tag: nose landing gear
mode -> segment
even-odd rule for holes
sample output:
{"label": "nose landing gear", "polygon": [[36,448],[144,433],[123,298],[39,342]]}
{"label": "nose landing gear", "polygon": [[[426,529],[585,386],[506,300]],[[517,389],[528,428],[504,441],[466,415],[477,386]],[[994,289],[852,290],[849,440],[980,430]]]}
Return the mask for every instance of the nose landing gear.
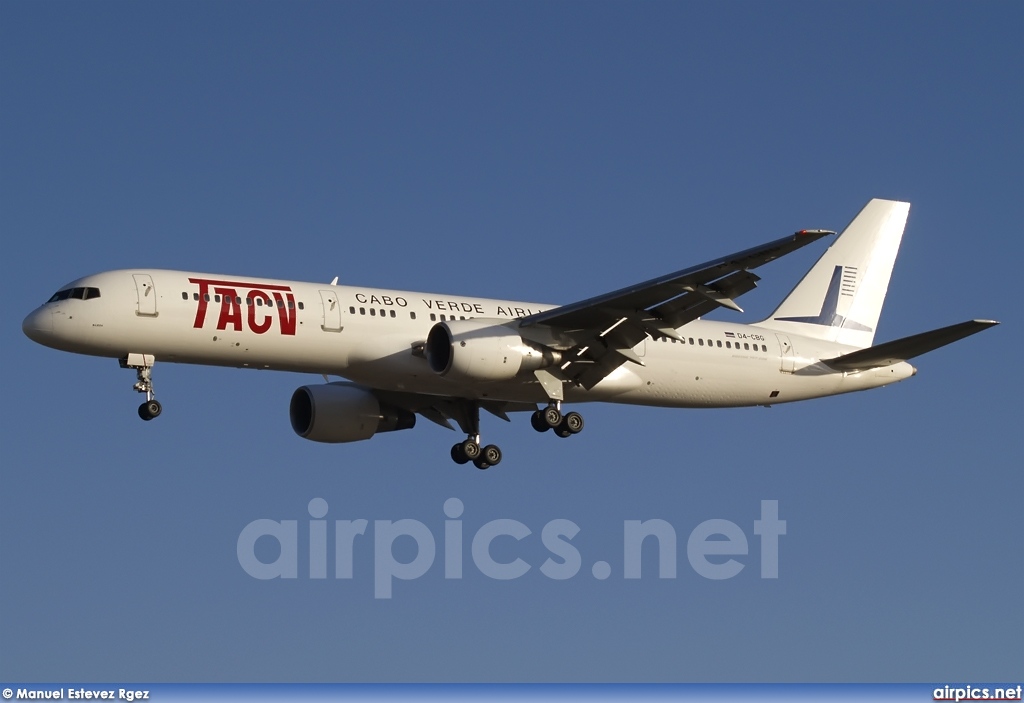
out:
{"label": "nose landing gear", "polygon": [[133,387],[135,391],[146,394],[146,401],[141,404],[138,409],[139,416],[142,420],[149,421],[160,415],[162,411],[162,406],[155,398],[152,380],[152,368],[155,362],[153,355],[131,353],[120,360],[121,368],[131,368],[136,370],[137,380]]}
{"label": "nose landing gear", "polygon": [[138,409],[138,413],[141,419],[147,421],[151,420],[160,415],[162,411],[162,407],[158,400],[152,399],[141,404]]}

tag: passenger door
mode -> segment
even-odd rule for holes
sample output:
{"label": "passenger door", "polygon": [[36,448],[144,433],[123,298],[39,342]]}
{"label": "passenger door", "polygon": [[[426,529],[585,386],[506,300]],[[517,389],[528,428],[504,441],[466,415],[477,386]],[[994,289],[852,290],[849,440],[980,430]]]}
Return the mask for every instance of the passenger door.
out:
{"label": "passenger door", "polygon": [[137,294],[137,315],[154,317],[158,315],[155,287],[152,278],[149,274],[133,274],[133,278],[135,283]]}
{"label": "passenger door", "polygon": [[780,370],[784,373],[793,373],[795,368],[795,353],[791,342],[788,336],[783,334],[776,334],[780,345],[780,359],[781,363]]}
{"label": "passenger door", "polygon": [[336,291],[321,290],[320,293],[323,309],[322,330],[332,332],[340,332],[342,328],[340,303]]}

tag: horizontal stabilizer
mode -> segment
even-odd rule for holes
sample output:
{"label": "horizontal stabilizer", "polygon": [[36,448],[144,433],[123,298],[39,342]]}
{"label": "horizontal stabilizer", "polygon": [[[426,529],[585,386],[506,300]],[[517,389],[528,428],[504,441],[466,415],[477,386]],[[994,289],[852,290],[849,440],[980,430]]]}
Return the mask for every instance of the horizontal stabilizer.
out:
{"label": "horizontal stabilizer", "polygon": [[916,357],[984,330],[1000,323],[990,320],[972,320],[888,342],[860,350],[831,359],[821,361],[836,370],[855,371],[888,366]]}

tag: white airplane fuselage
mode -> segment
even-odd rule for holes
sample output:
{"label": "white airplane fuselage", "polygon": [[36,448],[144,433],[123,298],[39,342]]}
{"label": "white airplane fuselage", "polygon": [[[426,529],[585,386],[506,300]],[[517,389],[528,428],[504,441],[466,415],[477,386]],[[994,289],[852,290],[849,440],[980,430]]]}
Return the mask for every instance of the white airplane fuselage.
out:
{"label": "white airplane fuselage", "polygon": [[[431,327],[443,320],[486,319],[518,331],[517,319],[557,306],[449,295],[152,269],[109,271],[80,279],[63,288],[96,289],[97,297],[56,299],[39,307],[26,318],[22,328],[33,341],[65,351],[120,359],[131,353],[150,355],[157,361],[336,375],[379,390],[484,400],[543,403],[549,399],[533,374],[525,371],[509,381],[463,383],[432,371],[421,349]],[[592,388],[566,386],[565,402],[600,401],[666,407],[726,407],[770,405],[878,387],[907,378],[916,372],[907,361],[858,372],[836,370],[820,362],[854,350],[848,346],[748,324],[695,320],[679,331],[684,341],[648,338],[632,348],[637,359],[618,368]]]}

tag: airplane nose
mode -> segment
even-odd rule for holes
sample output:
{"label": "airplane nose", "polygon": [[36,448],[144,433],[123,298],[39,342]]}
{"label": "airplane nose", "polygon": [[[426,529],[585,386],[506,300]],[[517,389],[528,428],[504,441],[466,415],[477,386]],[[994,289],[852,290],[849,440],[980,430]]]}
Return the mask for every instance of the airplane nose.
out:
{"label": "airplane nose", "polygon": [[24,334],[34,341],[40,343],[44,343],[48,336],[52,334],[53,330],[52,312],[48,308],[40,307],[31,313],[24,319],[22,327]]}

